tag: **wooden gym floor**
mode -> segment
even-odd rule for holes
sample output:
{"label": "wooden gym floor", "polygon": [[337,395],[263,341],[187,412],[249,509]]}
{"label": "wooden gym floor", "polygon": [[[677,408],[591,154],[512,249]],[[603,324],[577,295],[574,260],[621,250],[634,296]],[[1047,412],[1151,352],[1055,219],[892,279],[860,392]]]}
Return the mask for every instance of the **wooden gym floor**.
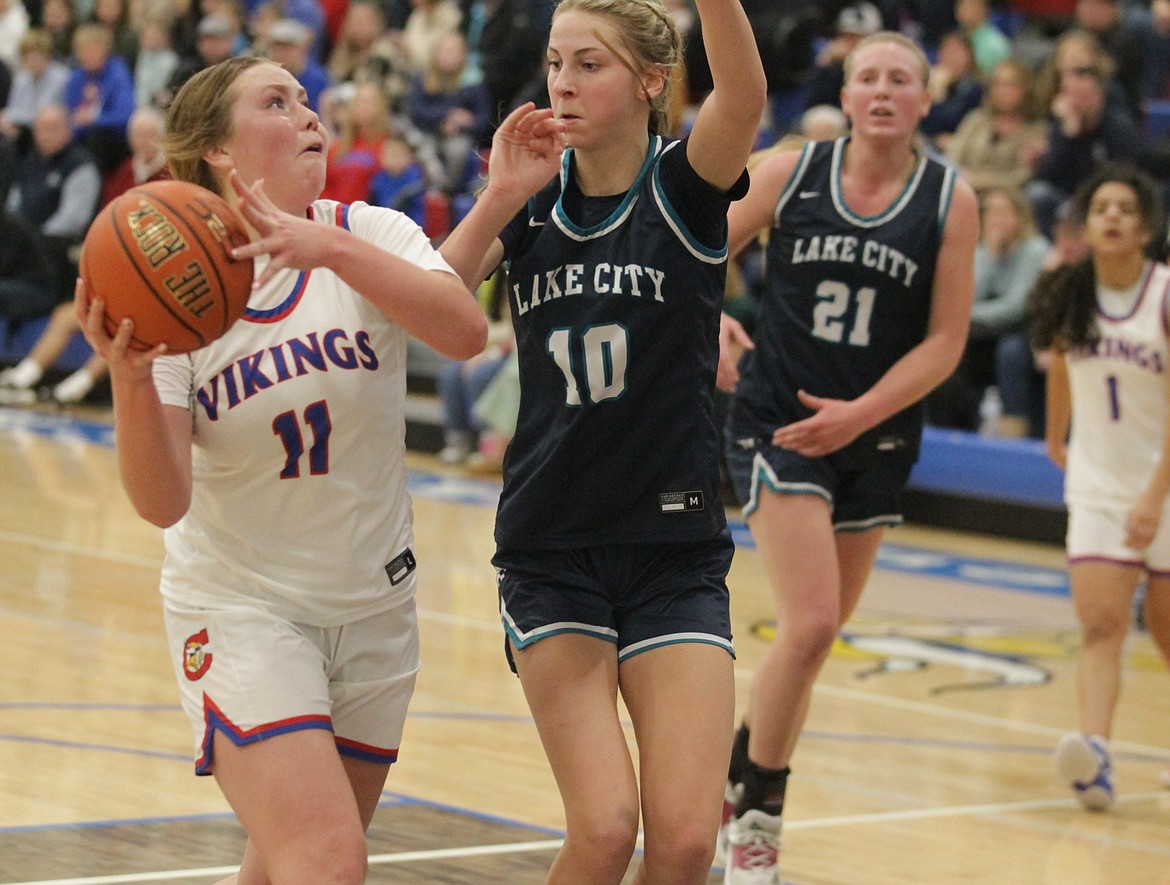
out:
{"label": "wooden gym floor", "polygon": [[[954,535],[915,526],[891,531],[865,598],[822,673],[791,781],[782,866],[785,883],[804,885],[1170,885],[1170,791],[1158,787],[1158,772],[1170,763],[1170,681],[1148,638],[1135,630],[1126,658],[1125,688],[1114,735],[1118,803],[1108,815],[1082,812],[1053,773],[1049,749],[1073,721],[1075,633],[1059,548]],[[135,882],[209,883],[229,873],[239,858],[243,836],[211,779],[193,777],[188,726],[180,711],[162,636],[157,589],[161,534],[135,516],[117,482],[107,414],[0,409],[0,884],[104,885]],[[433,458],[412,455],[424,664],[401,752],[370,834],[371,883],[540,883],[564,825],[559,801],[518,684],[503,662],[490,559],[493,506],[499,483],[443,471]],[[735,512],[740,545],[731,577],[741,696],[766,647],[771,606],[756,554]]]}

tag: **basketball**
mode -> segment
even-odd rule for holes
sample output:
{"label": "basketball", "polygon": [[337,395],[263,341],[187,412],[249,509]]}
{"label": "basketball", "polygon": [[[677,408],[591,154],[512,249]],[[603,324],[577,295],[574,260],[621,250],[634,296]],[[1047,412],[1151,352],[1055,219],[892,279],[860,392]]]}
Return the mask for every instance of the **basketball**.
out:
{"label": "basketball", "polygon": [[193,183],[166,179],[136,186],[104,206],[89,228],[83,243],[79,269],[91,299],[100,296],[105,302],[105,330],[112,338],[124,317],[134,321],[131,348],[146,351],[165,341],[169,353],[185,353],[204,347],[223,335],[244,312],[253,281],[253,260],[233,260],[229,251],[250,241],[239,217],[220,196]]}

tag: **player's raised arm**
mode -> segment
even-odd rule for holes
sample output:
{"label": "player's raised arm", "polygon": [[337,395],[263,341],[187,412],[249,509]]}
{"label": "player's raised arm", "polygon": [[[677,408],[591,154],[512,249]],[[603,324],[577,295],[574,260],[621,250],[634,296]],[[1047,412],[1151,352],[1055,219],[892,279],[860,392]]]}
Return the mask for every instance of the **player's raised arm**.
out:
{"label": "player's raised arm", "polygon": [[739,0],[695,0],[701,20],[705,51],[712,75],[713,89],[702,103],[690,135],[688,157],[692,166],[703,179],[722,189],[730,188],[740,176],[755,143],[761,117],[767,100],[765,75],[750,24]]}

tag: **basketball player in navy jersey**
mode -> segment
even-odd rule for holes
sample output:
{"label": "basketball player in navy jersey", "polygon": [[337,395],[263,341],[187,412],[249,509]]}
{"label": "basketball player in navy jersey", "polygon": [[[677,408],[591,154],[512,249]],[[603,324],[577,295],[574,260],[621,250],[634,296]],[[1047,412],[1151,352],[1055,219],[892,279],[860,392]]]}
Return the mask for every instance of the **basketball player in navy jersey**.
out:
{"label": "basketball player in navy jersey", "polygon": [[[726,577],[733,551],[719,494],[719,434],[713,406],[720,311],[727,259],[726,207],[746,188],[745,168],[766,98],[762,66],[740,0],[696,0],[715,84],[687,139],[663,138],[672,71],[681,63],[681,38],[660,0],[562,0],[554,14],[548,46],[548,91],[567,143],[560,174],[509,222],[473,210],[441,250],[469,284],[479,281],[504,258],[520,365],[521,399],[517,430],[506,456],[496,530],[499,597],[509,656],[521,682],[563,798],[568,834],[547,878],[552,883],[619,883],[627,872],[642,818],[645,850],[634,881],[640,885],[706,883],[714,850],[734,712],[731,632]],[[629,712],[638,749],[639,783],[617,705],[619,693]],[[478,266],[463,263],[481,246]]]}
{"label": "basketball player in navy jersey", "polygon": [[1046,445],[1051,459],[1065,470],[1064,496],[1068,511],[1067,549],[1071,592],[1082,640],[1077,667],[1077,729],[1061,737],[1054,756],[1058,771],[1084,808],[1103,812],[1113,804],[1114,794],[1109,742],[1121,689],[1123,656],[1138,581],[1145,576],[1144,618],[1148,632],[1165,660],[1170,661],[1170,391],[1167,381],[1170,359],[1170,268],[1150,259],[1151,246],[1159,241],[1163,223],[1157,185],[1136,168],[1106,165],[1076,192],[1073,205],[1083,221],[1089,257],[1062,270],[1034,292],[1031,308],[1035,346],[1054,353],[1047,375]]}
{"label": "basketball player in navy jersey", "polygon": [[917,455],[923,420],[922,398],[954,370],[966,340],[973,295],[973,260],[978,224],[975,195],[950,169],[928,158],[916,143],[917,125],[930,108],[927,61],[917,45],[900,35],[883,31],[861,41],[846,60],[842,105],[852,124],[851,135],[772,156],[753,169],[750,193],[728,212],[732,252],[768,230],[766,289],[753,343],[740,366],[741,375],[729,413],[726,449],[730,472],[769,579],[777,607],[777,636],[756,673],[743,725],[736,736],[725,808],[726,882],[736,885],[774,885],[780,881],[777,855],[789,763],[808,709],[812,685],[840,626],[850,617],[872,568],[884,527],[901,522],[899,498]]}

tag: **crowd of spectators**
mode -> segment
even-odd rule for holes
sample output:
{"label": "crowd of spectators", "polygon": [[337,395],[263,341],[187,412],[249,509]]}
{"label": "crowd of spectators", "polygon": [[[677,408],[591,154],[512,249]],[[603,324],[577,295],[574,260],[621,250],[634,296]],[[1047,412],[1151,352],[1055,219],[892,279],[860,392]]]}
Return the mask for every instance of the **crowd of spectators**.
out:
{"label": "crowd of spectators", "polygon": [[[1040,436],[1043,428],[1043,355],[1030,351],[1025,304],[1040,276],[1077,254],[1078,220],[1069,216],[1069,197],[1100,163],[1109,160],[1130,162],[1157,177],[1170,198],[1170,0],[919,0],[801,3],[776,0],[756,10],[745,0],[763,53],[772,52],[775,63],[769,67],[771,111],[761,142],[802,130],[807,115],[838,104],[845,56],[859,40],[880,29],[899,30],[916,38],[932,61],[928,85],[934,103],[921,128],[923,150],[959,169],[980,195],[982,228],[975,270],[978,291],[967,350],[957,372],[928,402],[929,420],[935,424],[1012,436]],[[750,257],[744,260],[744,290],[751,295],[755,270]],[[781,65],[781,48],[802,40],[812,51],[789,53]],[[688,74],[702,84],[702,64],[688,59]],[[994,417],[989,422],[988,403],[994,401]]]}
{"label": "crowd of spectators", "polygon": [[[105,194],[127,180],[130,117],[137,107],[163,109],[190,75],[236,53],[258,53],[280,61],[300,80],[333,137],[325,196],[348,202],[366,200],[404,211],[439,238],[472,200],[495,122],[524,99],[545,103],[543,48],[554,0],[0,0],[0,193],[7,216],[50,236],[50,282],[31,310],[49,312],[68,292],[70,245],[76,245]],[[1067,198],[1096,164],[1105,159],[1133,161],[1164,181],[1170,176],[1170,0],[743,0],[765,61],[771,101],[759,138],[763,147],[838,108],[844,56],[860,39],[880,29],[900,30],[919,40],[932,62],[929,87],[936,104],[923,125],[923,148],[957,166],[986,200],[984,219],[1018,206],[1016,236],[1029,241],[1028,253],[1050,246],[1063,220]],[[701,31],[691,0],[664,0],[689,47],[673,119],[680,135],[708,84]],[[1016,317],[1019,282],[1008,272],[1016,240],[984,232],[987,290],[980,303]],[[986,340],[1026,339],[1022,315],[1017,320],[974,323],[972,347],[983,355],[968,399],[986,385],[1013,391],[1013,381],[991,373]],[[750,294],[750,257],[742,268]],[[1035,428],[1033,414],[1017,425]],[[11,319],[28,313],[5,307]]]}

